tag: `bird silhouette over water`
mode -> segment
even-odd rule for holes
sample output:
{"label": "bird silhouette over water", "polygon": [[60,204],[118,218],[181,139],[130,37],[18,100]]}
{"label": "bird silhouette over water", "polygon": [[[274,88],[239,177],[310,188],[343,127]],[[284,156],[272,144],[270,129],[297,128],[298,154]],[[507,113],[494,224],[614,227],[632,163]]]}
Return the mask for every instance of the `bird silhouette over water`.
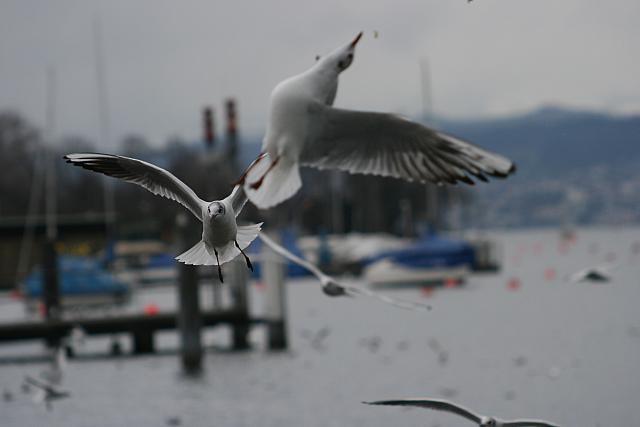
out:
{"label": "bird silhouette over water", "polygon": [[408,399],[387,400],[364,402],[363,403],[371,405],[385,405],[394,406],[417,407],[449,412],[460,416],[475,423],[481,427],[560,427],[554,424],[541,420],[536,420],[522,419],[506,421],[501,419],[489,416],[479,415],[464,407],[446,400],[425,398],[406,398]]}
{"label": "bird silhouette over water", "polygon": [[57,389],[52,385],[41,382],[29,376],[25,376],[24,383],[27,387],[33,387],[37,389],[36,393],[34,393],[34,401],[39,402],[44,402],[46,406],[47,410],[52,410],[52,401],[59,400],[70,397],[70,392]]}

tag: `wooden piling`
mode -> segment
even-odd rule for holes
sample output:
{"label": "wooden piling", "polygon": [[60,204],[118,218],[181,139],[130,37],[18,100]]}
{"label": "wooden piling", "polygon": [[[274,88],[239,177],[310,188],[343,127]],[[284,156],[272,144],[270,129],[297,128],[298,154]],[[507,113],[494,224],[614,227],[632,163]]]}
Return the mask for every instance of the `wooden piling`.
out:
{"label": "wooden piling", "polygon": [[[178,299],[179,304],[177,321],[181,340],[181,360],[184,371],[188,373],[194,373],[202,369],[202,355],[201,334],[202,320],[200,308],[198,280],[198,271],[196,266],[179,263],[179,270]],[[190,227],[188,220],[179,218],[178,223],[181,236],[182,246],[185,251],[192,246],[190,243],[194,236],[199,236],[194,232],[194,227]]]}
{"label": "wooden piling", "polygon": [[248,269],[244,260],[240,257],[236,257],[234,260],[225,265],[228,268],[226,274],[229,279],[232,304],[232,310],[239,314],[239,320],[232,325],[232,344],[234,350],[245,350],[250,347],[248,339],[248,335],[250,330],[249,305],[248,290],[248,280],[249,276]]}
{"label": "wooden piling", "polygon": [[[55,241],[51,239],[46,239],[43,246],[42,259],[42,297],[44,308],[44,315],[47,322],[55,322],[60,317],[60,302],[59,287],[58,266],[57,255],[55,247]],[[57,347],[60,343],[60,337],[54,336],[50,336],[45,339],[45,344],[49,347]]]}
{"label": "wooden piling", "polygon": [[144,328],[140,328],[133,331],[133,350],[134,354],[148,354],[154,352],[154,335],[152,330]]}
{"label": "wooden piling", "polygon": [[[265,308],[265,317],[267,325],[268,339],[268,346],[270,350],[285,350],[288,345],[287,334],[286,307],[285,267],[276,254],[267,246],[263,244],[262,251],[261,278],[266,287]],[[279,237],[275,234],[268,234],[274,241],[279,242]]]}

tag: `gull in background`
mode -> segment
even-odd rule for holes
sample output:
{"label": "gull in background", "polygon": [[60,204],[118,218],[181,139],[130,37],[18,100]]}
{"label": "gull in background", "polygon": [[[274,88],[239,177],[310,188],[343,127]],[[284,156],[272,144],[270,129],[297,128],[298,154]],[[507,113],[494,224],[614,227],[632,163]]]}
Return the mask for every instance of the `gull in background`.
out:
{"label": "gull in background", "polygon": [[75,153],[64,156],[68,163],[142,186],[154,194],[176,201],[184,206],[199,220],[203,223],[202,239],[191,248],[175,258],[180,262],[193,265],[217,265],[219,278],[223,282],[221,265],[242,254],[249,269],[253,270],[251,262],[244,251],[259,233],[262,224],[237,225],[236,218],[246,203],[247,198],[242,186],[236,186],[228,197],[222,200],[208,202],[199,198],[194,191],[171,173],[157,166],[137,159],[107,154],[79,154]]}
{"label": "gull in background", "polygon": [[588,282],[599,282],[601,283],[610,281],[612,278],[611,272],[619,266],[619,265],[611,263],[607,263],[596,266],[585,268],[575,272],[568,276],[567,281],[571,283]]}
{"label": "gull in background", "polygon": [[506,421],[493,417],[479,415],[461,406],[445,400],[424,398],[407,398],[409,399],[387,400],[367,402],[362,402],[371,405],[382,405],[399,406],[418,407],[449,412],[456,414],[476,423],[481,427],[560,427],[554,424],[541,420],[531,420],[523,419]]}
{"label": "gull in background", "polygon": [[319,57],[311,68],[278,84],[271,94],[267,127],[262,147],[263,154],[247,170],[239,182],[244,183],[249,199],[258,207],[264,209],[272,207],[292,197],[302,185],[299,172],[299,166],[308,166],[320,169],[336,169],[352,173],[385,176],[424,183],[451,184],[462,182],[473,184],[471,176],[486,182],[488,176],[505,177],[515,171],[515,165],[508,159],[454,137],[393,114],[340,109],[332,107],[337,91],[339,75],[350,66],[354,58],[356,46],[362,36],[360,32],[351,42],[336,49],[325,57]]}
{"label": "gull in background", "polygon": [[41,382],[29,376],[25,376],[24,383],[27,387],[33,387],[37,389],[33,396],[34,402],[39,403],[44,402],[46,406],[47,410],[52,410],[52,402],[55,400],[59,400],[70,396],[69,392],[56,389],[51,385]]}
{"label": "gull in background", "polygon": [[425,310],[430,311],[432,307],[428,305],[396,299],[359,287],[346,285],[341,284],[332,277],[324,273],[316,266],[310,262],[297,256],[274,241],[264,233],[260,233],[259,238],[271,249],[276,253],[289,260],[306,269],[314,275],[321,283],[323,292],[327,295],[332,297],[339,296],[363,296],[375,298],[387,304],[410,310]]}

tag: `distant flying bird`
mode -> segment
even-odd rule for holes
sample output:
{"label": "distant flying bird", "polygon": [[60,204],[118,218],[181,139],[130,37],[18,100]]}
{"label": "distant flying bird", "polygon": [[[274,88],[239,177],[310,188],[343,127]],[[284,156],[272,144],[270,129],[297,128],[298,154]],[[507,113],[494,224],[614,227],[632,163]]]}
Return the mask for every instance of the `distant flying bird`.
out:
{"label": "distant flying bird", "polygon": [[422,304],[415,302],[405,301],[393,298],[359,287],[346,285],[342,285],[332,277],[325,274],[316,266],[310,262],[297,256],[274,241],[264,233],[260,233],[259,238],[270,248],[278,254],[311,272],[321,283],[323,292],[327,295],[332,297],[339,296],[363,296],[375,298],[387,304],[410,310],[431,310],[431,306]]}
{"label": "distant flying bird", "polygon": [[584,268],[571,274],[566,280],[572,283],[587,282],[607,282],[611,280],[612,276],[611,272],[619,266],[615,264],[608,263],[596,266]]}
{"label": "distant flying bird", "polygon": [[203,224],[202,240],[176,258],[179,262],[194,265],[217,265],[219,278],[223,281],[221,265],[242,254],[249,269],[253,270],[250,260],[243,250],[258,236],[262,223],[238,226],[236,219],[246,202],[247,198],[242,186],[236,186],[228,197],[222,200],[208,202],[199,198],[194,191],[171,173],[159,167],[143,161],[121,156],[105,154],[69,154],[64,157],[68,163],[142,186],[154,194],[176,201],[193,213]]}
{"label": "distant flying bird", "polygon": [[34,394],[34,401],[38,403],[44,402],[48,410],[52,410],[52,403],[54,400],[58,400],[69,397],[70,393],[66,391],[59,390],[55,388],[51,385],[41,382],[29,376],[25,376],[24,380],[24,384],[28,387],[34,387],[38,390]]}
{"label": "distant flying bird", "polygon": [[487,176],[505,177],[515,171],[515,166],[510,160],[454,137],[393,114],[349,110],[332,107],[337,92],[339,75],[351,65],[357,44],[362,36],[360,32],[354,40],[323,57],[319,57],[311,68],[278,84],[271,94],[267,128],[262,147],[263,155],[248,169],[242,179],[249,198],[259,208],[270,208],[292,197],[301,186],[299,167],[306,166],[322,169],[336,169],[353,173],[385,176],[424,183],[430,182],[438,184],[463,182],[473,184],[472,176],[487,182]]}
{"label": "distant flying bird", "polygon": [[449,412],[456,414],[476,423],[481,427],[558,427],[557,425],[541,420],[525,420],[527,419],[506,421],[493,417],[478,415],[463,407],[445,400],[424,398],[407,398],[409,399],[389,400],[366,402],[362,403],[373,405],[384,405],[418,407]]}

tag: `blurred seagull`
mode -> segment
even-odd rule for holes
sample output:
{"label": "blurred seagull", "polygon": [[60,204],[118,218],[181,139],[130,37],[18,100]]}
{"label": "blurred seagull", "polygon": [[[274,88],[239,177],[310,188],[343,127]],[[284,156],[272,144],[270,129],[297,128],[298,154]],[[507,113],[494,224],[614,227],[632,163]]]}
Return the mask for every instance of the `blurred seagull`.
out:
{"label": "blurred seagull", "polygon": [[476,423],[481,427],[525,427],[529,426],[534,427],[558,427],[557,425],[541,420],[518,420],[506,421],[491,417],[478,415],[463,407],[445,400],[424,398],[407,398],[409,399],[389,400],[366,402],[362,403],[373,405],[410,406],[420,407],[425,408],[450,412],[456,414]]}
{"label": "blurred seagull", "polygon": [[608,263],[592,267],[588,267],[575,272],[568,277],[567,280],[572,283],[587,282],[585,281],[596,282],[609,282],[612,278],[611,272],[619,266],[615,264]]}
{"label": "blurred seagull", "polygon": [[38,390],[34,394],[33,398],[36,403],[44,402],[48,410],[52,410],[52,401],[61,399],[69,397],[70,393],[66,391],[59,390],[50,385],[44,383],[36,380],[29,376],[25,376],[24,384],[28,386],[34,387]]}
{"label": "blurred seagull", "polygon": [[261,228],[262,223],[239,226],[235,221],[247,200],[243,186],[236,186],[228,197],[222,200],[208,202],[199,198],[192,189],[168,171],[144,161],[126,157],[106,154],[69,154],[64,157],[68,163],[142,186],[154,194],[176,201],[192,212],[203,224],[202,240],[176,258],[179,262],[194,265],[217,265],[219,278],[223,282],[221,265],[242,254],[249,269],[253,270],[251,262],[243,250],[255,239]]}
{"label": "blurred seagull", "polygon": [[325,57],[319,57],[311,68],[278,84],[271,94],[267,128],[262,147],[263,154],[245,173],[241,179],[250,200],[257,206],[264,209],[274,206],[293,196],[301,186],[299,166],[308,166],[320,169],[337,169],[351,173],[379,175],[424,183],[429,182],[438,184],[463,182],[473,184],[472,176],[487,182],[487,176],[504,177],[515,171],[515,165],[508,159],[456,138],[392,114],[332,108],[337,91],[339,74],[350,66],[354,58],[355,48],[362,36],[362,31],[349,43],[336,49]]}
{"label": "blurred seagull", "polygon": [[331,277],[322,272],[318,267],[308,261],[301,258],[286,249],[271,239],[264,233],[260,233],[259,238],[276,253],[289,260],[306,269],[314,275],[321,283],[323,292],[327,295],[332,297],[339,296],[363,296],[375,298],[385,303],[409,310],[431,310],[431,306],[413,302],[396,299],[379,294],[360,287],[344,285],[341,284]]}

